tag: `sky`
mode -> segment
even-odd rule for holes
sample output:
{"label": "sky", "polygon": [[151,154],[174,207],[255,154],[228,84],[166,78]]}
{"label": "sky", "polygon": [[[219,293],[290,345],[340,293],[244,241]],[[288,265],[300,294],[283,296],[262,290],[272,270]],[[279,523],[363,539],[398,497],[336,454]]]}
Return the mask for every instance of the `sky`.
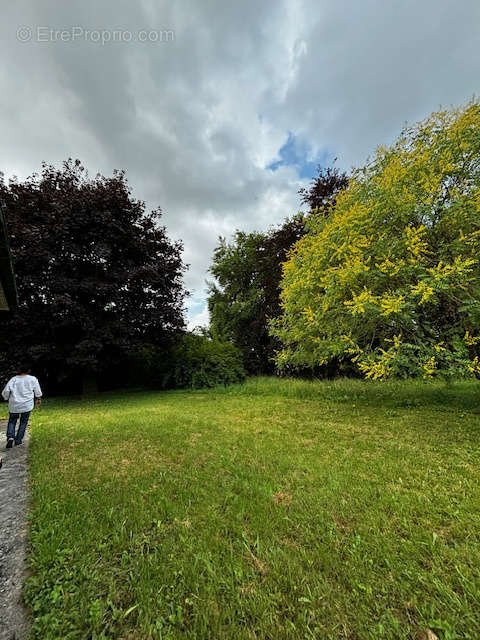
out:
{"label": "sky", "polygon": [[405,125],[425,118],[432,110],[464,104],[477,93],[480,79],[480,1],[474,0],[273,0],[230,2],[218,0],[81,0],[19,0],[3,5],[0,37],[0,171],[23,178],[40,169],[42,161],[57,165],[69,157],[79,158],[92,176],[124,168],[134,196],[145,201],[149,209],[161,207],[169,236],[184,242],[185,284],[191,295],[187,302],[189,327],[209,324],[205,301],[209,265],[219,236],[229,236],[236,230],[264,230],[301,209],[298,190],[310,182],[319,163],[325,166],[334,161],[341,170],[363,165],[379,145],[392,143]]}

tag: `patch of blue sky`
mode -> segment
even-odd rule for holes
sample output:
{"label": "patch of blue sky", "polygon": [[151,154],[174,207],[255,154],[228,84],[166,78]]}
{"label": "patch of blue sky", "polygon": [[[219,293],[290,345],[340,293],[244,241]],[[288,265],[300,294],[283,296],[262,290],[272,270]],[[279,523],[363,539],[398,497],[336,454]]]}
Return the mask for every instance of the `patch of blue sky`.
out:
{"label": "patch of blue sky", "polygon": [[278,152],[279,159],[269,164],[267,168],[272,171],[276,171],[283,166],[290,166],[295,168],[300,178],[305,179],[312,179],[317,173],[317,167],[319,164],[324,166],[333,160],[332,155],[326,150],[315,157],[312,157],[312,149],[308,144],[299,140],[292,132],[288,132],[287,139]]}
{"label": "patch of blue sky", "polygon": [[199,313],[205,309],[206,303],[205,298],[195,297],[187,298],[186,304],[189,312],[192,315]]}

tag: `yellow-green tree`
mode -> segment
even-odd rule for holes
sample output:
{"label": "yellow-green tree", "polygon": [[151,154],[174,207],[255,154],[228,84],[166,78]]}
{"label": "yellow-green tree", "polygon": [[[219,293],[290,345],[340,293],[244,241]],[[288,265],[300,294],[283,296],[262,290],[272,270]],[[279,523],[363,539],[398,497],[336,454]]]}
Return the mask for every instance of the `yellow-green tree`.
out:
{"label": "yellow-green tree", "polygon": [[393,147],[378,149],[375,158],[363,168],[356,171],[347,188],[338,196],[335,211],[330,217],[312,216],[308,222],[308,232],[295,246],[283,268],[282,293],[283,315],[272,324],[272,331],[285,346],[277,354],[278,368],[316,366],[336,360],[354,367],[368,378],[377,379],[393,376],[476,375],[480,374],[480,104],[475,101],[462,108],[434,113],[426,121],[405,129]]}

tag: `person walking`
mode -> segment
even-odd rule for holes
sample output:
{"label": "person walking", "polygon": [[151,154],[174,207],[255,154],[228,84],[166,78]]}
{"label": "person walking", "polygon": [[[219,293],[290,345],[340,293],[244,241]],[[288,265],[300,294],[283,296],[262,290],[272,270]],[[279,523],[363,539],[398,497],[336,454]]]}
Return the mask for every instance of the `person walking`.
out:
{"label": "person walking", "polygon": [[[35,376],[30,375],[30,370],[26,367],[22,367],[20,373],[9,380],[2,392],[3,399],[8,401],[9,415],[7,430],[7,441],[6,448],[9,449],[15,444],[17,446],[22,444],[31,411],[41,404],[41,400],[42,392],[38,380]],[[19,421],[18,431],[16,429],[17,421]]]}

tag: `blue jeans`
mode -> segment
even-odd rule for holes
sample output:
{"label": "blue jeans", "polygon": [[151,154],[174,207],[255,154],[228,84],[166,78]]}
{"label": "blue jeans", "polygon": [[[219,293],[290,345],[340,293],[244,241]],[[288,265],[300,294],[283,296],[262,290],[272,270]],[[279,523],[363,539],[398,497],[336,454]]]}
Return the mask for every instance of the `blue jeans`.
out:
{"label": "blue jeans", "polygon": [[[18,413],[9,413],[9,419],[7,429],[7,439],[13,438],[16,444],[21,444],[23,439],[28,422],[29,417],[31,412],[29,410],[28,412]],[[15,433],[16,426],[18,418],[20,418],[20,422],[19,427],[17,432]]]}

